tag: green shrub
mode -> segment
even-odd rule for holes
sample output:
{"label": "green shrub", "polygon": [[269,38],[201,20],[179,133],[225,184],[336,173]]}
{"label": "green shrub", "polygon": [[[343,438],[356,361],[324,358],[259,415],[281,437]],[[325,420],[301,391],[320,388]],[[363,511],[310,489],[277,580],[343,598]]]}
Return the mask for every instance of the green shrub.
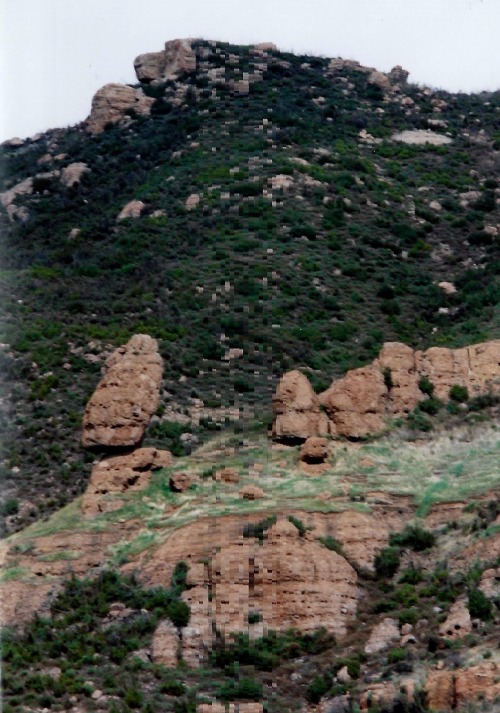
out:
{"label": "green shrub", "polygon": [[183,683],[179,681],[170,679],[165,679],[160,683],[159,690],[162,693],[173,696],[179,696],[183,695],[187,691]]}
{"label": "green shrub", "polygon": [[5,517],[17,514],[19,511],[19,501],[15,498],[8,498],[0,504],[0,515]]}
{"label": "green shrub", "polygon": [[389,546],[383,549],[376,555],[374,564],[377,577],[380,578],[391,578],[398,570],[400,563],[400,551],[398,547]]}
{"label": "green shrub", "polygon": [[454,384],[449,391],[449,398],[453,401],[460,403],[464,403],[468,401],[469,396],[467,388],[465,386]]}
{"label": "green shrub", "polygon": [[389,541],[391,545],[409,548],[417,552],[424,551],[435,545],[436,537],[432,532],[425,530],[416,524],[415,526],[406,526],[404,530],[400,533],[391,533]]}
{"label": "green shrub", "polygon": [[258,700],[262,699],[262,684],[254,679],[246,678],[242,678],[236,681],[228,681],[221,686],[218,692],[218,698],[224,701],[230,701],[235,699]]}
{"label": "green shrub", "polygon": [[384,383],[386,387],[389,391],[393,388],[394,385],[392,377],[392,372],[390,368],[391,367],[385,367],[383,371],[383,375]]}
{"label": "green shrub", "polygon": [[398,619],[400,626],[407,624],[415,625],[419,617],[419,611],[415,608],[408,609],[404,609],[398,613]]}
{"label": "green shrub", "polygon": [[169,604],[167,609],[167,613],[170,619],[175,626],[181,628],[187,626],[190,618],[190,609],[188,605],[184,602],[180,600],[175,600]]}
{"label": "green shrub", "polygon": [[468,602],[468,607],[471,617],[480,619],[484,621],[487,621],[491,619],[493,615],[492,608],[492,604],[480,589],[474,587],[469,591]]}
{"label": "green shrub", "polygon": [[142,692],[138,688],[134,687],[130,687],[126,689],[124,697],[124,703],[131,708],[137,709],[141,707],[144,699]]}
{"label": "green shrub", "polygon": [[331,536],[327,536],[323,538],[319,538],[320,542],[328,549],[335,552],[339,554],[343,554],[343,550],[342,545],[337,539]]}
{"label": "green shrub", "polygon": [[409,568],[402,573],[399,579],[399,583],[417,584],[423,580],[423,573],[421,567],[414,567],[412,564]]}
{"label": "green shrub", "polygon": [[310,703],[315,704],[319,703],[321,699],[329,690],[332,684],[331,678],[324,676],[316,676],[306,689],[305,696],[306,700]]}
{"label": "green shrub", "polygon": [[430,397],[419,403],[418,407],[420,411],[425,413],[429,415],[436,415],[440,409],[442,405],[441,401],[435,397]]}
{"label": "green shrub", "polygon": [[418,408],[408,415],[408,422],[410,429],[424,432],[428,432],[432,430],[433,426],[432,422],[421,413]]}
{"label": "green shrub", "polygon": [[430,380],[424,376],[420,378],[418,384],[419,388],[422,392],[430,397],[433,395],[434,390],[434,386]]}
{"label": "green shrub", "polygon": [[416,593],[413,585],[408,583],[403,583],[396,591],[394,595],[395,600],[402,605],[407,608],[412,606],[418,603],[418,597]]}
{"label": "green shrub", "polygon": [[394,648],[390,650],[387,655],[387,660],[389,664],[393,664],[401,662],[407,658],[407,653],[405,649],[397,647],[399,648]]}
{"label": "green shrub", "polygon": [[296,527],[299,532],[300,537],[303,537],[306,533],[308,528],[307,528],[301,520],[293,516],[289,516],[288,520]]}

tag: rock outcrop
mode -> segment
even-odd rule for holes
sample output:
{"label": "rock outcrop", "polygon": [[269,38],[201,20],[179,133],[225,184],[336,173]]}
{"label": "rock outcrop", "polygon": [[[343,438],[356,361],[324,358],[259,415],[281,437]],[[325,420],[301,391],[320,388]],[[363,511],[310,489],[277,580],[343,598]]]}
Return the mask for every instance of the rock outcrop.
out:
{"label": "rock outcrop", "polygon": [[61,182],[63,186],[67,187],[71,187],[80,182],[81,178],[85,173],[90,171],[90,169],[85,162],[75,162],[62,169],[61,176]]}
{"label": "rock outcrop", "polygon": [[138,80],[143,83],[148,83],[156,81],[165,81],[168,79],[173,79],[186,72],[189,73],[196,71],[196,54],[192,47],[193,39],[177,39],[165,43],[165,50],[158,52],[141,54],[134,60],[134,67]]}
{"label": "rock outcrop", "polygon": [[142,89],[135,89],[130,86],[110,82],[97,91],[92,100],[91,112],[86,122],[87,130],[94,135],[102,132],[108,123],[116,123],[122,120],[128,112],[132,111],[141,116],[148,116],[155,100],[145,95]]}
{"label": "rock outcrop", "polygon": [[156,341],[147,335],[139,335],[132,337],[126,345],[119,348],[107,359],[105,366],[106,371],[86,407],[83,420],[82,445],[87,448],[105,450],[132,448],[138,446],[142,440],[147,426],[158,405],[163,364]]}
{"label": "rock outcrop", "polygon": [[431,711],[448,711],[460,709],[464,704],[475,701],[480,698],[490,702],[496,699],[500,694],[500,684],[499,680],[500,666],[493,662],[484,662],[477,665],[454,671],[449,670],[431,671],[427,679],[425,688],[427,697],[427,705]]}
{"label": "rock outcrop", "polygon": [[126,219],[135,219],[139,217],[145,208],[145,204],[139,200],[132,200],[126,204],[120,212],[117,217],[117,222],[120,222]]}
{"label": "rock outcrop", "polygon": [[82,501],[82,509],[86,516],[117,509],[124,503],[120,499],[114,498],[107,501],[106,496],[146,489],[153,471],[171,465],[173,461],[171,453],[153,448],[139,448],[128,454],[113,456],[102,460],[93,467],[89,483]]}
{"label": "rock outcrop", "polygon": [[[415,351],[403,344],[393,342],[384,344],[378,358],[370,365],[349,371],[343,378],[334,381],[328,389],[319,395],[319,400],[330,419],[330,433],[358,438],[383,430],[386,418],[405,416],[427,397],[419,388],[420,379],[424,377],[434,385],[434,395],[447,402],[451,386],[458,385],[465,387],[471,397],[489,392],[500,393],[500,339],[459,349],[433,347],[425,351]],[[313,403],[313,395],[308,397]]]}
{"label": "rock outcrop", "polygon": [[365,653],[370,654],[375,653],[387,648],[392,644],[400,641],[400,633],[398,623],[394,618],[387,617],[374,627],[366,644],[364,649]]}
{"label": "rock outcrop", "polygon": [[300,440],[305,441],[309,436],[324,435],[328,433],[328,420],[325,414],[321,411],[319,401],[308,379],[298,370],[285,373],[278,385],[273,400],[274,421],[272,428],[272,435],[278,440]]}

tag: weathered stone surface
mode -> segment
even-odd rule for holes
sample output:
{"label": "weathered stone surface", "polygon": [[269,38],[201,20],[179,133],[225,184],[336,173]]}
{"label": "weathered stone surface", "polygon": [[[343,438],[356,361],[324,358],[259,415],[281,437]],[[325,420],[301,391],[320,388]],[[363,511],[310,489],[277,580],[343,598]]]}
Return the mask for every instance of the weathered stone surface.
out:
{"label": "weathered stone surface", "polygon": [[321,412],[319,401],[307,377],[298,371],[290,371],[283,376],[278,384],[273,400],[274,419],[272,429],[273,436],[278,440],[296,439],[305,440],[310,436],[317,435],[324,435],[328,433],[328,420],[325,414]]}
{"label": "weathered stone surface", "polygon": [[326,438],[315,436],[310,436],[302,445],[299,452],[299,460],[309,464],[321,464],[325,462],[328,457],[328,446],[329,442]]}
{"label": "weathered stone surface", "polygon": [[394,342],[384,343],[378,358],[378,366],[383,372],[389,371],[392,384],[389,393],[387,394],[389,411],[394,414],[400,416],[413,410],[424,397],[418,386],[419,377],[416,372],[415,351],[406,345]]}
{"label": "weathered stone surface", "polygon": [[439,671],[435,670],[430,672],[426,682],[425,688],[428,708],[432,711],[448,711],[452,709],[454,698],[454,676],[452,671],[445,670]]}
{"label": "weathered stone surface", "polygon": [[30,177],[20,182],[8,190],[0,194],[0,203],[6,208],[14,202],[17,196],[24,195],[30,195],[33,191],[33,179],[34,178]]}
{"label": "weathered stone surface", "polygon": [[492,599],[500,596],[500,568],[492,568],[484,571],[480,580],[479,588],[487,597]]}
{"label": "weathered stone surface", "polygon": [[175,473],[170,476],[169,485],[171,490],[175,492],[183,492],[189,488],[193,482],[193,478],[188,473],[182,472],[178,472],[180,473]]}
{"label": "weathered stone surface", "polygon": [[426,144],[437,145],[443,145],[452,143],[452,139],[445,135],[436,133],[429,129],[425,130],[417,129],[405,130],[394,134],[390,137],[395,141],[402,142],[407,144],[422,145]]}
{"label": "weathered stone surface", "polygon": [[152,658],[155,663],[171,668],[176,667],[178,662],[181,645],[179,634],[177,629],[168,618],[159,623],[152,637],[151,652]]}
{"label": "weathered stone surface", "polygon": [[126,345],[117,349],[106,361],[106,371],[86,407],[83,420],[82,445],[87,448],[106,449],[134,447],[140,444],[150,420],[158,405],[163,364],[156,341],[147,335],[134,335]]}
{"label": "weathered stone surface", "polygon": [[240,496],[244,499],[250,500],[254,500],[261,499],[265,497],[265,493],[263,489],[255,485],[248,485],[244,487],[239,491]]}
{"label": "weathered stone surface", "polygon": [[217,470],[214,475],[214,480],[227,483],[239,483],[239,476],[238,471],[234,468],[230,468],[228,467]]}
{"label": "weathered stone surface", "polygon": [[141,213],[145,209],[145,205],[142,201],[138,200],[132,200],[124,206],[117,217],[117,221],[120,222],[123,220],[130,218],[134,219],[140,217]]}
{"label": "weathered stone surface", "polygon": [[133,110],[140,116],[149,116],[154,99],[146,96],[143,91],[126,85],[110,83],[98,90],[92,100],[91,112],[86,123],[87,129],[90,133],[95,134],[102,132],[108,123],[116,123],[122,120],[128,111]]}
{"label": "weathered stone surface", "polygon": [[134,60],[134,67],[137,77],[140,82],[148,83],[157,80],[173,79],[185,72],[190,73],[196,71],[196,54],[192,47],[192,39],[177,39],[165,43],[165,50],[158,52],[141,54]]}
{"label": "weathered stone surface", "polygon": [[113,456],[102,460],[93,467],[89,483],[82,501],[82,509],[85,514],[90,515],[115,509],[116,502],[121,506],[121,501],[112,500],[108,501],[104,497],[109,494],[116,494],[145,489],[149,482],[152,471],[172,464],[173,458],[169,451],[152,448],[140,448],[128,454]]}
{"label": "weathered stone surface", "polygon": [[202,703],[197,706],[197,713],[263,713],[263,704],[256,702],[243,702],[226,704],[214,701],[209,703]]}
{"label": "weathered stone surface", "polygon": [[439,633],[442,637],[453,640],[458,639],[463,637],[472,631],[472,623],[466,600],[464,599],[458,599],[451,607],[447,619],[439,626]]}
{"label": "weathered stone surface", "polygon": [[369,654],[377,652],[387,648],[395,642],[399,642],[400,638],[400,634],[398,622],[394,619],[388,617],[384,619],[372,629],[369,639],[364,648],[365,653]]}
{"label": "weathered stone surface", "polygon": [[[339,637],[346,633],[346,625],[355,613],[357,601],[356,573],[343,557],[322,547],[315,542],[300,537],[297,528],[284,518],[269,529],[262,545],[245,538],[221,548],[205,568],[205,583],[188,590],[182,595],[191,607],[190,626],[209,633],[215,628],[226,635],[249,630],[248,618],[249,612],[258,612],[263,620],[259,625],[263,631],[270,629],[281,631],[293,627],[309,633],[322,626]],[[208,588],[212,594],[212,601],[208,602]]]}
{"label": "weathered stone surface", "polygon": [[194,193],[189,196],[186,200],[185,205],[186,210],[190,211],[195,210],[198,206],[200,202],[201,198],[200,194]]}
{"label": "weathered stone surface", "polygon": [[91,171],[85,162],[76,162],[69,165],[62,169],[61,174],[61,181],[62,185],[66,187],[70,187],[74,185],[79,183],[81,178],[85,173]]}
{"label": "weathered stone surface", "polygon": [[430,672],[425,686],[428,707],[432,711],[448,711],[455,710],[468,703],[481,699],[488,701],[494,701],[500,694],[500,666],[493,662],[485,662],[455,671],[446,670]]}
{"label": "weathered stone surface", "polygon": [[396,689],[393,683],[389,682],[383,683],[374,683],[369,685],[361,694],[359,701],[360,711],[369,711],[373,706],[390,705],[394,700],[396,696]]}
{"label": "weathered stone surface", "polygon": [[382,372],[377,365],[374,364],[349,371],[342,379],[333,382],[329,389],[319,395],[319,399],[335,427],[335,432],[340,435],[359,438],[374,432],[380,431],[384,428],[383,409],[384,401],[387,395],[387,391]]}

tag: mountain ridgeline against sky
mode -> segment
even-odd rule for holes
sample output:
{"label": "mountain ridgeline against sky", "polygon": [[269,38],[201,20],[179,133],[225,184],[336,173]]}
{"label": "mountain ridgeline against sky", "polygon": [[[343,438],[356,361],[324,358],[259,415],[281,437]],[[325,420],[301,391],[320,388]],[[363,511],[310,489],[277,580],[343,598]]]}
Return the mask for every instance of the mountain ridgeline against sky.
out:
{"label": "mountain ridgeline against sky", "polygon": [[89,477],[91,456],[80,453],[81,414],[109,354],[137,332],[157,338],[164,363],[164,381],[156,414],[146,436],[146,444],[165,443],[180,455],[229,421],[269,421],[271,397],[279,377],[291,368],[304,371],[317,393],[328,388],[333,378],[375,359],[384,341],[403,342],[417,350],[435,346],[460,347],[500,337],[498,309],[500,225],[498,177],[500,160],[500,93],[450,94],[411,84],[401,66],[385,74],[351,61],[284,54],[270,44],[243,47],[201,40],[168,41],[164,50],[136,58],[137,85],[108,84],[96,93],[88,119],[75,127],[53,130],[24,141],[14,139],[2,145],[3,186],[0,201],[2,272],[2,372],[4,379],[2,433],[3,510],[15,527],[49,513],[82,492]]}

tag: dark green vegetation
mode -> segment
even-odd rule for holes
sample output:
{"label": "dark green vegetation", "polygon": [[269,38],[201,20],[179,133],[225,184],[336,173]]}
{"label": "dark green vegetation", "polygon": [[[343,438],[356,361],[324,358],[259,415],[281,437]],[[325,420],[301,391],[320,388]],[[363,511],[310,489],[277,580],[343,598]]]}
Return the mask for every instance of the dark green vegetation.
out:
{"label": "dark green vegetation", "polygon": [[[83,407],[99,378],[103,355],[139,331],[158,338],[165,361],[165,392],[162,405],[188,411],[193,398],[202,398],[207,407],[235,406],[251,418],[265,416],[277,376],[295,366],[306,370],[317,390],[327,386],[335,375],[373,359],[384,340],[404,341],[414,347],[463,345],[498,336],[498,239],[484,228],[499,221],[495,197],[498,95],[426,94],[414,84],[402,88],[419,109],[408,109],[367,82],[367,74],[349,69],[329,76],[327,59],[278,55],[268,60],[261,80],[251,84],[249,97],[233,97],[226,82],[213,85],[205,70],[225,65],[227,80],[255,71],[256,58],[249,48],[198,43],[199,72],[179,79],[188,88],[183,106],[171,105],[174,83],[144,90],[157,98],[150,118],[135,118],[127,129],[115,125],[91,138],[81,126],[50,132],[20,148],[0,148],[5,189],[48,168],[37,163],[45,154],[62,155],[57,168],[82,160],[91,168],[78,185],[66,190],[57,179],[35,179],[33,195],[17,197],[16,205],[28,208],[29,220],[11,223],[1,209],[2,338],[1,367],[11,400],[3,421],[2,487],[24,503],[23,522],[45,515],[81,493],[90,470],[78,447],[78,432]],[[404,145],[389,140],[395,130],[428,127],[428,119],[436,118],[432,98],[444,99],[447,105],[438,116],[447,123],[453,144],[440,147]],[[121,208],[131,199],[143,200],[147,209],[139,219],[115,223]],[[182,448],[179,434],[160,424],[151,433],[152,442]],[[290,189],[271,191],[270,178],[281,174],[294,179]],[[191,193],[201,194],[200,207],[188,213],[183,205]],[[440,280],[453,280],[458,292],[448,295],[436,286]],[[243,356],[230,362],[222,359],[230,347],[243,349]],[[381,142],[364,144],[358,135],[363,128]],[[194,429],[200,437],[215,424],[208,418]],[[463,206],[459,194],[474,190],[479,195]],[[432,199],[441,202],[441,211],[428,207]],[[230,52],[239,60],[228,64]]]}

